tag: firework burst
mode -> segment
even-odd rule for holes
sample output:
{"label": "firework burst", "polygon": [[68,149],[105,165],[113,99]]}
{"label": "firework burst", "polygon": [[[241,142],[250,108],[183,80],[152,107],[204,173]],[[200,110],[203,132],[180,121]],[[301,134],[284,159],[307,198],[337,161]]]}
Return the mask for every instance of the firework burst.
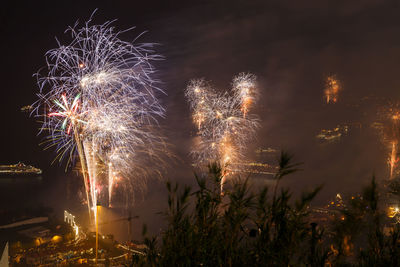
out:
{"label": "firework burst", "polygon": [[259,127],[258,119],[253,115],[248,114],[252,104],[256,102],[258,94],[254,75],[241,73],[233,79],[233,88],[231,93],[226,92],[218,94],[206,80],[194,80],[190,82],[185,92],[191,108],[193,121],[197,128],[197,143],[192,152],[195,162],[197,166],[202,166],[212,162],[218,162],[223,169],[223,178],[221,182],[221,193],[223,184],[229,172],[229,166],[235,165],[242,161],[247,141],[253,138],[255,134],[255,130]]}
{"label": "firework burst", "polygon": [[333,76],[328,76],[326,80],[326,84],[324,92],[324,97],[325,99],[327,104],[331,103],[335,103],[338,101],[338,97],[339,93],[342,89],[342,87],[339,81],[334,74]]}
{"label": "firework burst", "polygon": [[143,188],[148,170],[144,161],[151,160],[154,165],[162,164],[162,154],[165,150],[165,141],[157,129],[157,120],[163,116],[165,112],[156,95],[164,92],[155,86],[156,82],[151,77],[154,72],[151,62],[161,58],[153,52],[153,44],[138,44],[122,41],[119,37],[122,32],[116,31],[111,25],[113,21],[98,25],[90,26],[90,20],[81,28],[76,25],[67,29],[66,33],[70,34],[72,41],[67,45],[60,45],[46,53],[47,70],[44,75],[41,71],[36,75],[40,92],[36,95],[40,98],[35,104],[34,113],[44,120],[40,131],[48,133],[47,147],[56,147],[57,157],[60,161],[67,158],[67,165],[72,164],[79,158],[85,185],[89,210],[93,210],[103,190],[108,192],[108,202],[111,203],[113,188],[117,181],[125,181],[131,187],[130,181],[135,183],[135,188]]}
{"label": "firework burst", "polygon": [[387,150],[387,162],[389,169],[389,179],[392,179],[399,175],[398,165],[400,159],[399,156],[400,127],[400,109],[398,103],[392,103],[388,102],[384,107],[379,109],[378,115],[381,122],[372,124],[374,125],[371,126],[378,130],[381,138],[381,141]]}

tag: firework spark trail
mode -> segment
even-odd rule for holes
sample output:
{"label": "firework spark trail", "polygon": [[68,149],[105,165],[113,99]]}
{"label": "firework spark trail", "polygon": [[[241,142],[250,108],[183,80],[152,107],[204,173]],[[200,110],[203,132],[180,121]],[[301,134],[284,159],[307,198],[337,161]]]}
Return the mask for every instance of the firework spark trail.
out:
{"label": "firework spark trail", "polygon": [[387,150],[387,161],[389,172],[388,178],[392,179],[398,174],[399,152],[400,130],[399,126],[400,118],[399,103],[391,103],[389,102],[382,108],[378,111],[378,115],[382,123],[375,123],[371,126],[379,130],[379,134],[381,135],[381,141]]}
{"label": "firework spark trail", "polygon": [[390,173],[390,177],[388,178],[392,179],[393,177],[394,169],[398,161],[397,154],[397,141],[392,141],[391,151],[389,159]]}
{"label": "firework spark trail", "polygon": [[392,179],[399,159],[397,149],[398,149],[399,133],[399,127],[398,122],[400,118],[399,114],[397,110],[395,111],[392,110],[391,115],[390,113],[392,127],[391,128],[391,134],[390,140],[391,138],[390,145],[390,152],[388,162],[390,169],[390,174],[389,179]]}
{"label": "firework spark trail", "polygon": [[47,73],[43,75],[36,73],[40,93],[37,94],[39,99],[35,104],[34,113],[44,121],[40,130],[49,132],[46,148],[56,147],[58,161],[68,158],[67,165],[72,164],[77,153],[80,160],[87,197],[88,208],[94,211],[100,191],[103,187],[101,176],[104,168],[109,168],[107,177],[109,201],[111,200],[116,177],[123,177],[139,186],[144,186],[147,172],[145,161],[150,160],[155,165],[164,163],[161,154],[166,152],[164,139],[157,130],[157,120],[166,113],[156,96],[164,91],[155,86],[156,82],[150,76],[155,72],[150,62],[162,58],[153,52],[153,44],[138,44],[122,41],[119,37],[122,32],[117,32],[111,25],[113,21],[98,25],[90,26],[91,19],[81,28],[76,24],[65,31],[73,38],[70,43],[51,50],[46,53]]}
{"label": "firework spark trail", "polygon": [[229,172],[229,166],[239,163],[243,158],[244,149],[247,141],[254,137],[255,131],[259,126],[258,119],[253,115],[247,115],[252,104],[256,102],[258,94],[254,75],[241,73],[233,79],[233,88],[231,93],[216,93],[214,89],[204,80],[194,80],[190,82],[185,92],[185,94],[190,104],[193,120],[197,127],[198,143],[192,153],[197,166],[201,166],[213,162],[218,162],[223,169],[223,175],[221,183],[221,191],[222,193],[224,183]]}

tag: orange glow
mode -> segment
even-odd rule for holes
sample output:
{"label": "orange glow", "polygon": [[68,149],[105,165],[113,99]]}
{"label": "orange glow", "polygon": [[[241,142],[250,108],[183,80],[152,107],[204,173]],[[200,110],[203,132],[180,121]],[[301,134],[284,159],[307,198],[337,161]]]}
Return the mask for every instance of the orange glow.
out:
{"label": "orange glow", "polygon": [[52,237],[51,241],[55,243],[59,243],[62,239],[62,237],[58,235],[56,235]]}
{"label": "orange glow", "polygon": [[37,246],[41,246],[39,245],[43,244],[43,242],[42,238],[38,237],[40,238],[36,238],[35,241],[35,245]]}
{"label": "orange glow", "polygon": [[343,245],[344,251],[346,255],[352,255],[352,250],[353,246],[351,242],[349,237],[347,236],[345,236],[343,241]]}
{"label": "orange glow", "polygon": [[398,207],[394,207],[392,206],[388,208],[388,211],[387,216],[390,218],[394,218],[400,211],[400,209]]}
{"label": "orange glow", "polygon": [[392,118],[394,120],[399,120],[400,118],[400,114],[397,113],[393,115]]}
{"label": "orange glow", "polygon": [[330,247],[330,248],[334,255],[335,256],[339,254],[339,251],[336,249],[335,248],[332,243]]}

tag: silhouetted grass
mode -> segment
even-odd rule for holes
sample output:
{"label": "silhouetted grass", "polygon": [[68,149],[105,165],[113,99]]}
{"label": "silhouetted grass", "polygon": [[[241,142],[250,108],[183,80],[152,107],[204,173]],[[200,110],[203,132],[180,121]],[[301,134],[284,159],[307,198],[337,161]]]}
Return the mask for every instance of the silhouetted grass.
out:
{"label": "silhouetted grass", "polygon": [[[297,171],[298,164],[293,164],[290,155],[282,152],[279,163],[279,170],[275,177],[276,181],[271,194],[268,186],[253,194],[249,189],[248,181],[234,181],[230,190],[221,195],[220,186],[222,175],[221,168],[215,164],[210,165],[208,176],[196,176],[198,190],[194,191],[187,187],[181,188],[176,184],[167,183],[168,194],[168,209],[163,215],[168,224],[158,244],[155,237],[144,239],[147,246],[145,257],[134,257],[133,266],[400,266],[399,258],[400,254],[399,246],[400,228],[396,225],[390,227],[388,232],[384,235],[385,215],[380,206],[379,196],[375,179],[363,190],[362,197],[348,200],[345,207],[340,211],[325,229],[311,221],[309,205],[322,187],[304,194],[299,199],[293,199],[289,190],[279,188],[279,183],[285,176]],[[146,228],[142,234],[146,235]]]}

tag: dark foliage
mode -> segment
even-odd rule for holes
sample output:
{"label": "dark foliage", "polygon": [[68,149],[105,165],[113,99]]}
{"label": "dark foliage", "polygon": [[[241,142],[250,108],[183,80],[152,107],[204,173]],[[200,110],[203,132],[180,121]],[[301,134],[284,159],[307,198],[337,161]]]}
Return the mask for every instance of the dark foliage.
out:
{"label": "dark foliage", "polygon": [[234,181],[231,188],[222,195],[220,191],[220,182],[222,178],[221,168],[215,164],[209,166],[209,174],[204,177],[195,175],[199,189],[193,192],[189,187],[180,188],[167,182],[168,196],[168,209],[163,215],[168,224],[167,229],[162,234],[161,240],[157,245],[156,238],[144,238],[147,247],[145,256],[134,257],[133,266],[400,266],[400,228],[396,225],[385,229],[385,217],[379,206],[379,196],[375,179],[364,189],[362,197],[349,200],[346,207],[337,212],[327,229],[311,221],[309,205],[321,188],[317,188],[311,192],[305,193],[298,199],[294,200],[288,190],[278,188],[279,181],[287,175],[296,171],[299,164],[292,164],[290,155],[282,153],[279,164],[279,170],[275,177],[276,182],[271,195],[267,187],[254,194],[249,189],[248,181]]}

